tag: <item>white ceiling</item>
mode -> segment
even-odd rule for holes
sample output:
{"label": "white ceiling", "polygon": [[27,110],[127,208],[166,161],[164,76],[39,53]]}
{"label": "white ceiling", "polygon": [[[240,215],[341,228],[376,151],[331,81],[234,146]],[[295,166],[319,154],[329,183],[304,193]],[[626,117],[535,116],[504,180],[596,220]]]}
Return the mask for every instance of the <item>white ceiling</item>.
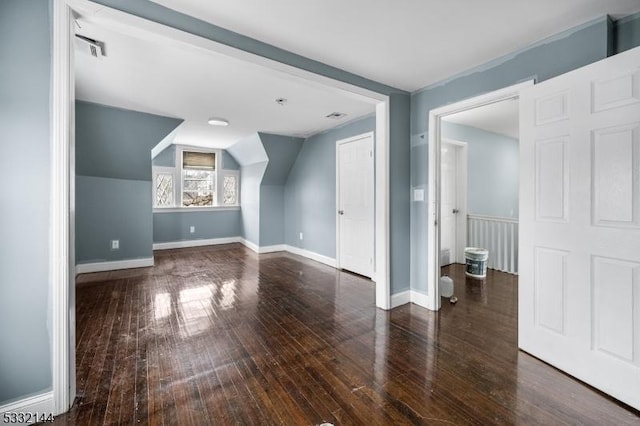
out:
{"label": "white ceiling", "polygon": [[640,11],[640,1],[636,0],[399,0],[333,0],[313,1],[287,0],[219,0],[213,1],[191,0],[152,0],[159,4],[301,55],[388,85],[410,91],[414,91],[524,47],[549,36],[607,14],[618,17]]}
{"label": "white ceiling", "polygon": [[516,99],[512,99],[491,104],[450,115],[443,118],[446,121],[473,127],[519,139],[519,104]]}
{"label": "white ceiling", "polygon": [[[77,33],[104,42],[106,46],[106,57],[97,60],[84,51],[76,49],[76,95],[78,99],[117,107],[184,119],[185,121],[178,129],[174,143],[221,148],[225,148],[242,138],[258,131],[293,136],[306,136],[334,127],[352,119],[375,112],[375,104],[334,90],[330,90],[317,83],[312,84],[288,74],[221,54],[159,41],[148,38],[125,35],[85,18],[78,19],[81,26]],[[207,124],[207,119],[212,116],[226,118],[231,124],[227,127],[215,127]],[[341,120],[333,120],[324,117],[333,112],[343,112],[349,114]],[[283,106],[276,105],[275,98],[284,97],[289,101]]]}

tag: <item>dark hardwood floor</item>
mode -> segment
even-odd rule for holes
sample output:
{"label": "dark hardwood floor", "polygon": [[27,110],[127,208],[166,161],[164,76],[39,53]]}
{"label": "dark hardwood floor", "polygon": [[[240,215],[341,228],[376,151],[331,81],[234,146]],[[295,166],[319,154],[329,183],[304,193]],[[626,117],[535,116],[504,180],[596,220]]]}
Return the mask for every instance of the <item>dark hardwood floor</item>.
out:
{"label": "dark hardwood floor", "polygon": [[192,425],[257,424],[317,425],[321,423],[378,425],[383,424],[499,424],[582,424],[605,425],[640,424],[638,414],[517,349],[517,279],[511,275],[490,271],[485,282],[465,280],[462,265],[445,268],[454,279],[458,304],[445,303],[438,314],[410,304],[386,312],[375,308],[372,282],[284,252],[258,256],[238,244],[220,246],[155,252],[156,267],[78,276],[77,299],[77,386],[80,399],[70,412],[56,419],[56,424],[137,424]]}

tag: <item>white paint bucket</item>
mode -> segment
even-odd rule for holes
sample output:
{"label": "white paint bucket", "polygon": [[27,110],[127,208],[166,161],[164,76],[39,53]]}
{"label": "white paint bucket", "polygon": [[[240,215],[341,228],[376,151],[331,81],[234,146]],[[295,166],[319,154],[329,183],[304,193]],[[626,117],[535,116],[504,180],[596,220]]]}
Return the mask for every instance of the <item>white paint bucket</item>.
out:
{"label": "white paint bucket", "polygon": [[489,253],[487,249],[482,248],[470,247],[466,247],[464,253],[465,253],[466,267],[465,275],[475,278],[485,278],[486,275],[488,256]]}

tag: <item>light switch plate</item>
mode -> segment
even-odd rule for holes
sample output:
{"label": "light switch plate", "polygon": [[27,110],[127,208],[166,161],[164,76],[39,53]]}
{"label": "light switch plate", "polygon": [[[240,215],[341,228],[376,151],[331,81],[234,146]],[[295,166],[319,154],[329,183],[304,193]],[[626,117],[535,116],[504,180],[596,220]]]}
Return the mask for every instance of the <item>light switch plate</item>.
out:
{"label": "light switch plate", "polygon": [[413,200],[416,201],[424,201],[424,189],[414,189],[413,194]]}

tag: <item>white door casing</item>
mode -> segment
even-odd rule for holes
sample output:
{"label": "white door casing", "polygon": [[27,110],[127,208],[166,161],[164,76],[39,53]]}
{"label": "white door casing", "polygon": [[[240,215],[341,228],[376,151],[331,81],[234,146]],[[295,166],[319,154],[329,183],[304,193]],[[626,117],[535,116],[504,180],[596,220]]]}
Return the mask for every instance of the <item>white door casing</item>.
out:
{"label": "white door casing", "polygon": [[336,142],[337,168],[337,257],[338,267],[372,278],[374,270],[374,182],[373,133],[368,133]]}
{"label": "white door casing", "polygon": [[520,99],[520,168],[519,347],[528,352],[640,410],[640,48],[636,48],[523,90]]}
{"label": "white door casing", "polygon": [[428,295],[425,299],[425,308],[432,310],[440,310],[441,302],[438,287],[438,283],[440,276],[440,268],[439,261],[440,229],[439,225],[440,213],[440,150],[442,139],[442,129],[441,122],[443,117],[460,112],[509,99],[518,98],[521,89],[533,85],[533,80],[528,80],[508,87],[450,104],[429,111],[429,146],[428,162],[427,223],[426,229],[427,251],[426,255],[427,289]]}

